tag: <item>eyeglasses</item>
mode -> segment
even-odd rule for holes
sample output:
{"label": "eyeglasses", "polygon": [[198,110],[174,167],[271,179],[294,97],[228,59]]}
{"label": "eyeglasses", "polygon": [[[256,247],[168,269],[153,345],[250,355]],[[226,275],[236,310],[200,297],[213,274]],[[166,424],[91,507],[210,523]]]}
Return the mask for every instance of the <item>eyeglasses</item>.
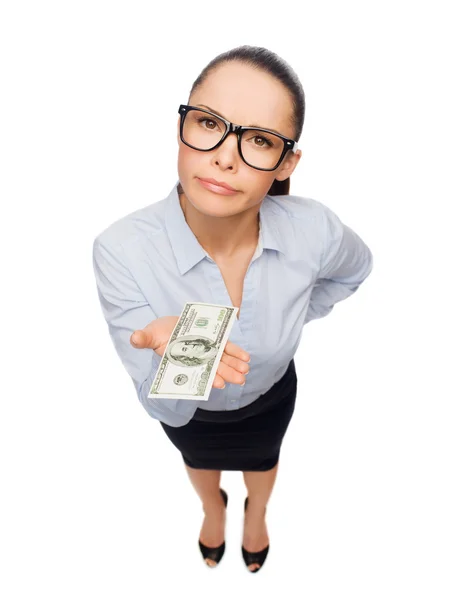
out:
{"label": "eyeglasses", "polygon": [[214,113],[194,106],[180,104],[178,111],[181,116],[180,129],[180,137],[183,143],[192,148],[201,151],[210,151],[218,147],[230,133],[236,133],[239,153],[243,161],[249,166],[258,170],[269,171],[275,170],[281,163],[288,151],[296,152],[298,145],[295,141],[268,129],[236,125]]}

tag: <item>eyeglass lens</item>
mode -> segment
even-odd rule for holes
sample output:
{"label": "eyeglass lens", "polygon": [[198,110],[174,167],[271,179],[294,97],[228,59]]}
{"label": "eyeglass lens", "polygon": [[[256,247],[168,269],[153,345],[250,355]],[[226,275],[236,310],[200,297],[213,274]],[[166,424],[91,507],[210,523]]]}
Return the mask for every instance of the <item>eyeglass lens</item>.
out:
{"label": "eyeglass lens", "polygon": [[[242,133],[241,142],[241,151],[246,162],[257,168],[270,169],[274,168],[280,159],[284,146],[284,140],[273,134],[256,130],[247,130]],[[226,126],[224,122],[211,115],[200,110],[192,109],[186,114],[183,124],[183,137],[188,144],[199,150],[208,150],[215,146],[222,138],[226,130]]]}

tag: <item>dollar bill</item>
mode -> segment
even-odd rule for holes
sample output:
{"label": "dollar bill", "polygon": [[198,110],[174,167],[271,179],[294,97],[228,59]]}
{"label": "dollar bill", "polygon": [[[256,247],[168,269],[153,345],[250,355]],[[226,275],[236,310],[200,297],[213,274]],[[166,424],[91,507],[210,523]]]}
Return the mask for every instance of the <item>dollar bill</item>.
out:
{"label": "dollar bill", "polygon": [[150,398],[170,398],[175,399],[208,400],[218,366],[238,311],[238,307],[196,302],[190,302],[185,304],[176,326],[172,333],[162,358],[148,396]]}

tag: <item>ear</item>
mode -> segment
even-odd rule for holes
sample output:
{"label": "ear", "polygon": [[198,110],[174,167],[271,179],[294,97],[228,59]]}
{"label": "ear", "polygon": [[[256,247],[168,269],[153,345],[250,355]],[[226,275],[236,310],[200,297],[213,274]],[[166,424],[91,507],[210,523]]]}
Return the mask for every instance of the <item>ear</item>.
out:
{"label": "ear", "polygon": [[282,181],[288,178],[292,174],[296,167],[302,155],[302,152],[299,148],[296,153],[290,152],[285,158],[277,171],[277,176],[276,174],[275,179]]}

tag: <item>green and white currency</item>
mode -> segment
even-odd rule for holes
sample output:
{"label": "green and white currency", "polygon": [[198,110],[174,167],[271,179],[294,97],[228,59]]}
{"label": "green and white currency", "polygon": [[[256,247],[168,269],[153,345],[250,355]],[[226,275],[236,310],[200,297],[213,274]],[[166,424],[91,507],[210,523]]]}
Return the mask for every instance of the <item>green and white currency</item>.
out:
{"label": "green and white currency", "polygon": [[238,311],[238,307],[196,302],[190,302],[185,304],[181,314],[167,345],[148,396],[150,398],[170,398],[175,399],[208,400],[218,366]]}

